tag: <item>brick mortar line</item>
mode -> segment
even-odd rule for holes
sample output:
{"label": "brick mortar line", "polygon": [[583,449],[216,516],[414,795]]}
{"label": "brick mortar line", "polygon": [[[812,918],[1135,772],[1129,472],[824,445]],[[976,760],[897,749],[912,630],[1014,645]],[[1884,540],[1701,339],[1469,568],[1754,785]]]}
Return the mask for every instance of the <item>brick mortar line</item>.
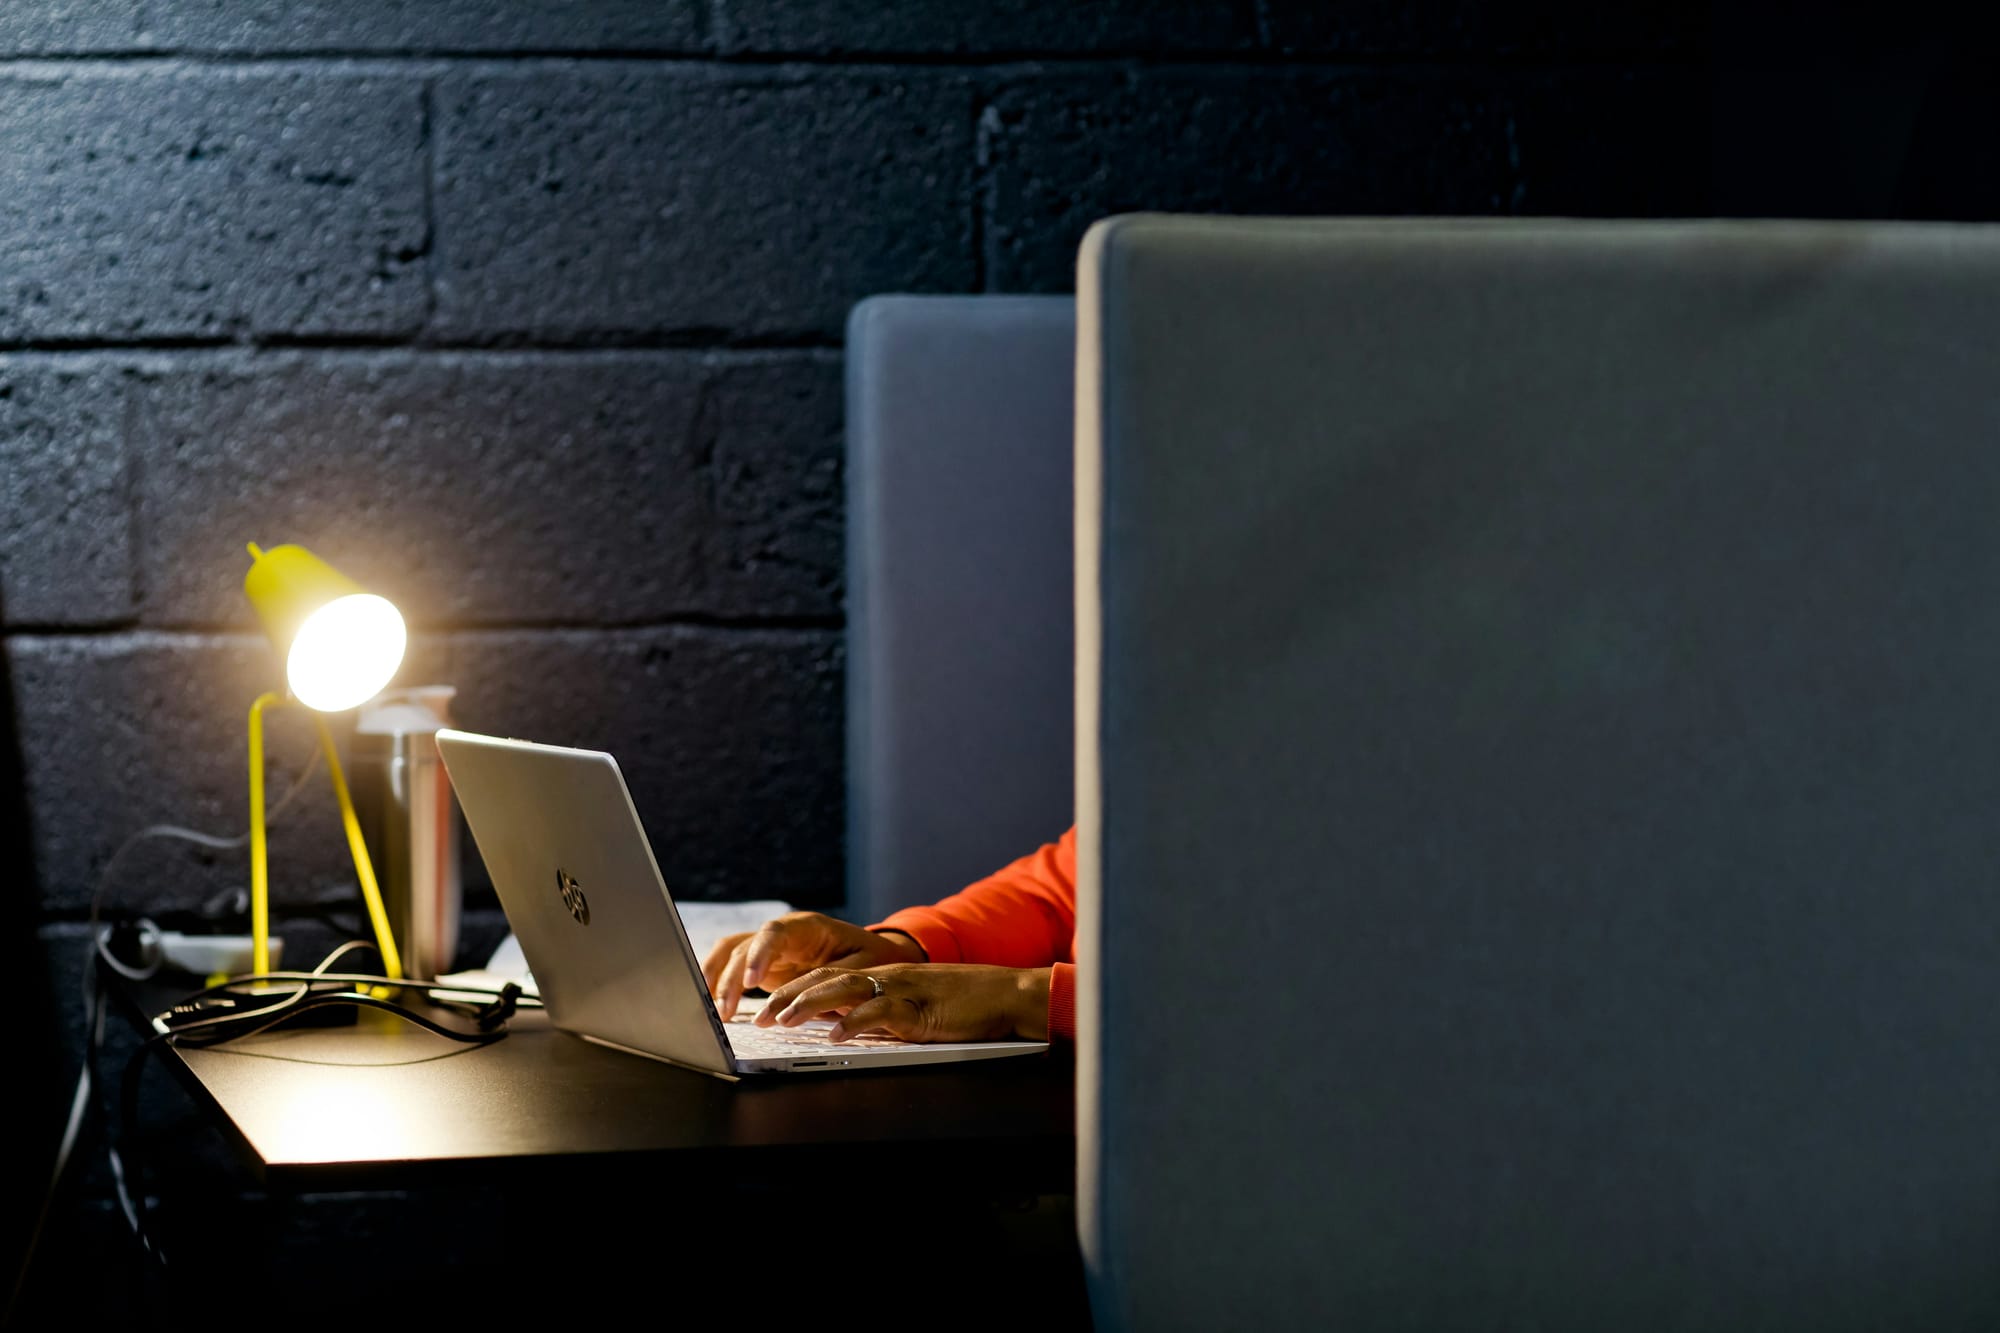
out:
{"label": "brick mortar line", "polygon": [[281,336],[258,338],[23,338],[0,340],[0,357],[17,352],[333,352],[557,352],[568,355],[577,352],[837,352],[843,341],[831,334],[801,334],[763,338],[679,338],[670,334],[648,338],[572,338],[542,342],[498,334],[489,338],[292,338]]}
{"label": "brick mortar line", "polygon": [[160,340],[141,342],[0,342],[0,364],[13,360],[218,360],[277,361],[288,358],[395,360],[615,359],[640,355],[732,364],[787,358],[828,361],[839,358],[845,347],[836,341],[721,344],[634,343],[506,344],[407,342],[385,343],[334,341],[298,342],[189,342]]}
{"label": "brick mortar line", "polygon": [[[87,906],[59,906],[39,909],[37,931],[54,930],[56,940],[81,944],[88,940],[89,911]],[[493,918],[483,924],[497,924],[504,919],[504,912],[491,888],[483,882],[475,883],[468,878],[463,887],[467,901],[463,910],[467,916],[476,914],[483,918]],[[357,895],[351,905],[337,897],[299,899],[288,905],[294,909],[305,908],[330,908],[365,912]],[[280,904],[273,902],[274,914]]]}
{"label": "brick mortar line", "polygon": [[[126,618],[136,619],[145,607],[149,570],[143,556],[149,513],[144,503],[143,448],[134,443],[154,436],[151,407],[136,394],[119,393],[122,403],[120,436],[117,441],[121,484],[120,504],[126,520],[125,605]],[[143,430],[140,418],[143,412],[146,416]]]}
{"label": "brick mortar line", "polygon": [[[82,944],[88,940],[88,907],[59,906],[38,909],[37,931],[56,931],[52,938],[57,941]],[[464,913],[490,919],[483,924],[498,924],[505,920],[504,913],[493,890],[483,882],[475,883],[469,877],[463,887],[467,900]],[[295,909],[317,907],[348,908],[348,903],[341,898],[330,897],[322,899],[304,898],[290,905]],[[358,912],[365,910],[357,899],[349,909]],[[49,943],[51,938],[43,938],[42,943]],[[274,914],[280,905],[274,902]]]}
{"label": "brick mortar line", "polygon": [[989,261],[988,250],[997,214],[997,190],[995,182],[993,137],[988,124],[989,116],[998,114],[994,88],[981,88],[971,99],[972,128],[971,139],[973,162],[970,207],[970,237],[974,290],[982,294],[991,293],[994,267]]}
{"label": "brick mortar line", "polygon": [[932,70],[1017,77],[1054,72],[1244,70],[1292,69],[1321,72],[1527,70],[1700,69],[1710,60],[1699,47],[1688,52],[1625,50],[1519,53],[1497,52],[1453,54],[1412,51],[1295,54],[1274,49],[1205,53],[1100,52],[1096,53],[894,53],[690,55],[683,53],[556,51],[485,52],[344,50],[228,53],[178,50],[0,55],[0,75],[160,69],[297,69],[318,66],[328,73],[425,77],[489,67],[495,71],[545,65],[552,68],[629,66],[650,71],[728,71],[893,73]]}
{"label": "brick mortar line", "polygon": [[440,233],[436,204],[439,192],[437,139],[439,134],[435,77],[425,76],[420,85],[420,132],[422,155],[422,210],[424,221],[424,236],[420,256],[424,261],[422,268],[423,314],[419,327],[419,337],[435,325],[439,304],[439,282],[445,265],[438,252]]}

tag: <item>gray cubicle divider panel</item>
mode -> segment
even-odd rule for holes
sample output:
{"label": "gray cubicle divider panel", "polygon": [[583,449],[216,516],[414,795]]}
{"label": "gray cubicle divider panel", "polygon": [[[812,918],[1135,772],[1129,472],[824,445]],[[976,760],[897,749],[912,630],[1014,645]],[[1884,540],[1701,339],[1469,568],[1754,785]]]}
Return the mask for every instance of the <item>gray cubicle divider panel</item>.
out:
{"label": "gray cubicle divider panel", "polygon": [[1309,1327],[1580,1330],[2000,1328],[2000,227],[1844,223],[1194,219],[1139,216],[1101,225],[1086,242],[1079,282],[1079,1214],[1099,1328]]}

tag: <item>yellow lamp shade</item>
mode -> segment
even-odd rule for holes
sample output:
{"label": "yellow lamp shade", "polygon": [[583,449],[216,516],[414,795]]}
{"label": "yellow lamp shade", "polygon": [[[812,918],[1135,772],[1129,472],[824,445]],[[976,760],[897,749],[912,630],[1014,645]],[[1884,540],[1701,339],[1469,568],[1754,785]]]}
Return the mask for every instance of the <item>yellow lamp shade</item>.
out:
{"label": "yellow lamp shade", "polygon": [[253,562],[245,578],[245,592],[284,662],[290,691],[303,704],[322,713],[358,707],[386,687],[400,665],[407,645],[406,627],[398,610],[298,545],[281,545],[265,551],[253,543],[247,546]]}

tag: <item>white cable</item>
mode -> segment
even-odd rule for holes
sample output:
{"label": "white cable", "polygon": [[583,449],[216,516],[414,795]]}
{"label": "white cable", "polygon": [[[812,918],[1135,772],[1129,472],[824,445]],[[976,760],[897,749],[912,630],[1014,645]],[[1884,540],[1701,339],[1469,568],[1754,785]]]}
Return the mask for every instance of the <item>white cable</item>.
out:
{"label": "white cable", "polygon": [[358,949],[372,949],[377,947],[374,941],[351,940],[341,944],[328,954],[313,970],[314,974],[325,974],[334,962],[348,953]]}
{"label": "white cable", "polygon": [[[99,954],[104,963],[122,976],[135,981],[146,981],[160,969],[164,956],[161,930],[150,918],[140,917],[135,920],[134,927],[138,933],[142,958],[140,966],[135,968],[118,959],[100,939]],[[108,937],[110,928],[106,926],[102,937]]]}
{"label": "white cable", "polygon": [[[157,955],[144,973],[136,973],[112,955],[106,944],[108,929],[100,928],[100,909],[105,892],[120,861],[134,848],[147,839],[167,839],[183,841],[214,850],[233,850],[246,846],[250,838],[249,831],[228,838],[173,824],[156,824],[141,828],[126,838],[107,861],[92,894],[88,925],[90,949],[122,975],[133,980],[146,980],[158,970],[161,959]],[[316,748],[306,764],[266,817],[267,828],[276,823],[280,816],[303,791],[320,766],[321,754]],[[89,994],[88,978],[90,970],[87,965],[85,994]]]}

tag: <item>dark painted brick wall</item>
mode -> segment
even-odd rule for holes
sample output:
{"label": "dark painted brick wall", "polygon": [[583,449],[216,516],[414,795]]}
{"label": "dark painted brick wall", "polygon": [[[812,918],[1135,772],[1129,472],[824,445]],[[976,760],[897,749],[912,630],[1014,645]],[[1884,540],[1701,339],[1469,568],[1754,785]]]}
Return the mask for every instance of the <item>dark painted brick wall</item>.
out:
{"label": "dark painted brick wall", "polygon": [[467,341],[519,338],[577,341],[664,337],[712,343],[831,337],[859,297],[889,288],[960,291],[971,286],[972,95],[964,77],[931,70],[688,68],[622,62],[567,69],[538,63],[498,71],[450,72],[438,79],[435,206],[439,238],[436,328],[441,337]]}
{"label": "dark painted brick wall", "polygon": [[[43,3],[0,11],[0,455],[6,461],[0,604],[35,880],[14,890],[43,929],[75,919],[113,848],[142,819],[237,824],[243,703],[272,667],[240,598],[243,540],[300,540],[398,600],[419,632],[407,678],[451,680],[466,724],[638,750],[653,721],[673,718],[674,763],[634,759],[648,816],[702,834],[673,856],[691,894],[774,893],[817,904],[839,901],[840,329],[851,303],[875,291],[1067,290],[1078,236],[1096,216],[1136,208],[1279,212],[1699,211],[1707,150],[1700,15],[1675,7],[1124,4],[405,4]],[[189,906],[242,871],[231,860],[159,854],[120,892],[153,905]],[[310,901],[348,891],[340,842],[318,824],[281,838],[282,894]],[[718,833],[714,820],[732,808],[780,821],[767,835]]]}
{"label": "dark painted brick wall", "polygon": [[[80,1048],[75,986],[90,892],[125,835],[152,820],[239,831],[245,707],[276,670],[240,596],[245,540],[302,542],[398,600],[414,624],[409,680],[454,683],[462,725],[617,750],[671,877],[689,895],[838,903],[842,860],[841,327],[853,301],[879,291],[1067,291],[1080,233],[1102,214],[1136,208],[1295,213],[1698,213],[1709,209],[1708,15],[1679,4],[988,0],[12,0],[0,6],[0,827],[13,854],[0,888],[0,960],[29,980],[53,1054],[21,1046],[35,1151],[14,1155],[0,1197],[33,1198]],[[274,830],[277,914],[303,948],[355,928],[351,874],[323,785]],[[151,844],[123,865],[109,900],[117,910],[191,910],[244,880],[241,858]],[[58,1252],[86,1256],[119,1228],[93,1167]],[[308,752],[301,718],[272,722],[273,769],[291,773]],[[474,861],[470,957],[503,929]]]}
{"label": "dark painted brick wall", "polygon": [[0,249],[9,260],[0,284],[0,338],[15,344],[80,344],[185,338],[415,334],[428,310],[424,89],[415,79],[330,69],[64,64],[0,72],[0,124],[8,131],[0,175]]}

